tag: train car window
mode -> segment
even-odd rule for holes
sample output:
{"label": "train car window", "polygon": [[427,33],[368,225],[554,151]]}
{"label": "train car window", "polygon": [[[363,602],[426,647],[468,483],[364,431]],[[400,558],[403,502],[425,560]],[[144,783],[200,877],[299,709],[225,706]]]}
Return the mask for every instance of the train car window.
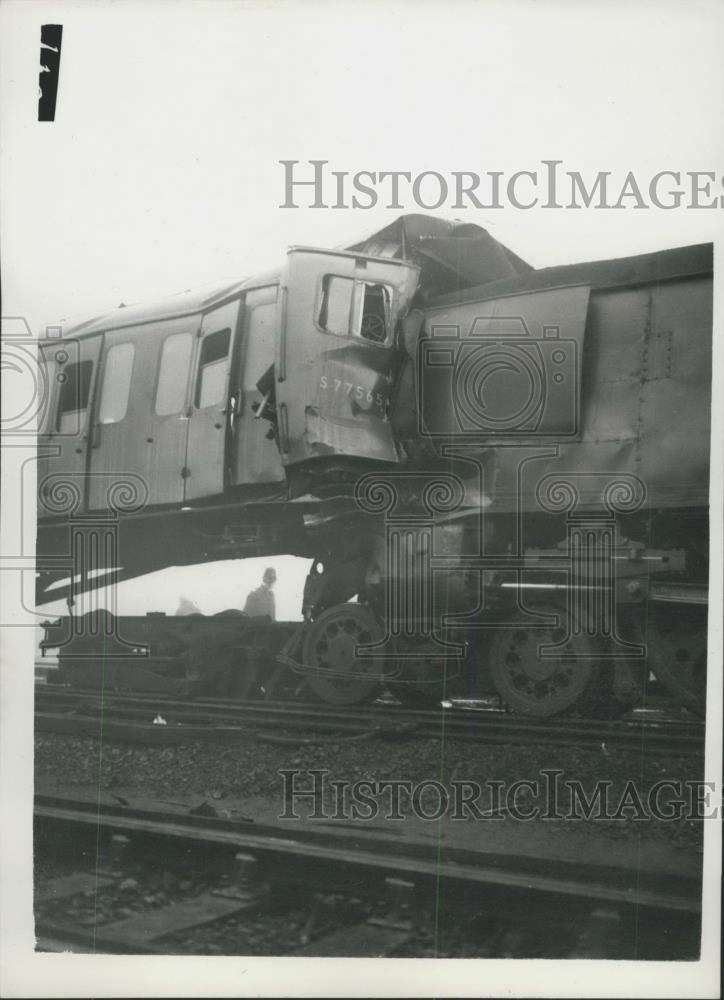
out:
{"label": "train car window", "polygon": [[354,280],[334,275],[325,275],[322,286],[322,300],[319,315],[319,326],[327,332],[341,336],[350,336],[352,309],[354,294]]}
{"label": "train car window", "polygon": [[387,285],[357,282],[352,279],[333,275],[325,275],[322,285],[322,297],[318,320],[319,326],[326,332],[345,337],[354,336],[375,343],[384,343],[388,337],[390,317],[390,291]]}
{"label": "train car window", "polygon": [[69,364],[65,367],[59,397],[56,421],[56,430],[65,434],[71,434],[76,433],[81,429],[88,406],[93,364],[92,360]]}
{"label": "train car window", "polygon": [[362,338],[377,343],[382,343],[386,340],[389,326],[390,306],[390,297],[389,290],[386,285],[363,283],[362,311],[359,334]]}
{"label": "train car window", "polygon": [[162,349],[155,403],[155,411],[157,415],[164,416],[178,413],[184,408],[186,397],[186,389],[193,342],[192,333],[178,333],[166,338]]}
{"label": "train car window", "polygon": [[225,398],[229,348],[232,331],[228,328],[207,335],[202,342],[195,396],[195,404],[197,408],[203,408],[220,403]]}
{"label": "train car window", "polygon": [[113,345],[108,352],[105,363],[99,413],[99,423],[104,424],[110,424],[117,423],[123,420],[126,414],[130,393],[135,349],[133,343],[127,342]]}

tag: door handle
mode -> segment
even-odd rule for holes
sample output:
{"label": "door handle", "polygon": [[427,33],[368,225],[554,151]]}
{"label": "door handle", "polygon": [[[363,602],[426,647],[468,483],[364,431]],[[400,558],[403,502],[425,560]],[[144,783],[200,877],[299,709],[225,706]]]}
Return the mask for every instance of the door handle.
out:
{"label": "door handle", "polygon": [[241,412],[242,397],[241,393],[230,396],[226,406],[220,411],[224,414],[228,414],[233,417],[239,416]]}
{"label": "door handle", "polygon": [[222,415],[226,416],[228,420],[229,429],[233,431],[235,421],[241,414],[241,393],[231,395],[226,405],[221,411]]}

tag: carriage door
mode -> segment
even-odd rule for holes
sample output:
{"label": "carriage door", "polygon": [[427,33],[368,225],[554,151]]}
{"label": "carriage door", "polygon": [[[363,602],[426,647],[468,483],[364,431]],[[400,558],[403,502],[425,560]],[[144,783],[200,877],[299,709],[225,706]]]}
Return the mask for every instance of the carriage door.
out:
{"label": "carriage door", "polygon": [[295,247],[288,252],[279,313],[280,332],[276,368],[276,395],[280,448],[285,466],[319,457],[347,456],[396,463],[398,458],[388,417],[390,393],[392,386],[393,347],[398,320],[405,314],[416,287],[419,268],[398,261]]}
{"label": "carriage door", "polygon": [[222,494],[225,483],[225,458],[227,434],[231,423],[229,382],[230,362],[239,313],[239,299],[208,312],[203,316],[195,355],[194,376],[189,412],[185,481],[185,500]]}
{"label": "carriage door", "polygon": [[148,505],[179,503],[183,500],[183,472],[186,454],[187,416],[191,361],[199,319],[193,316],[120,329],[107,334],[106,338],[91,451],[90,508],[101,510],[108,506],[109,489],[133,476],[143,480]]}
{"label": "carriage door", "polygon": [[285,475],[278,448],[271,432],[269,422],[261,417],[260,409],[264,398],[257,385],[274,364],[276,336],[278,284],[247,291],[244,299],[242,333],[237,369],[239,373],[238,383],[234,388],[234,418],[231,461],[231,484],[241,485],[285,482]]}
{"label": "carriage door", "polygon": [[59,476],[77,486],[83,498],[82,507],[85,508],[87,500],[86,477],[92,422],[92,412],[102,335],[43,344],[41,357],[49,393],[49,401],[39,433],[38,485],[39,497],[39,517],[46,516],[53,508],[45,506],[43,499]]}

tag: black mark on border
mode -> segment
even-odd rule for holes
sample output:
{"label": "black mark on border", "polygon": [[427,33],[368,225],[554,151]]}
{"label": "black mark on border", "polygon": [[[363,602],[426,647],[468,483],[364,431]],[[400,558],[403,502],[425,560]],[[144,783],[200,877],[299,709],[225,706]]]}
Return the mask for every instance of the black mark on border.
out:
{"label": "black mark on border", "polygon": [[38,121],[54,121],[55,115],[58,85],[63,26],[58,24],[46,24],[41,26],[40,62],[39,83],[40,92],[38,110]]}

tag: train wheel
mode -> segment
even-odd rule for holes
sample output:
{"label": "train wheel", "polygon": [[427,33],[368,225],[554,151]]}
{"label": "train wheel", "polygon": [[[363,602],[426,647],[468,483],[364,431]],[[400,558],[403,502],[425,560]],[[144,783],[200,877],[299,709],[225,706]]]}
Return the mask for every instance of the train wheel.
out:
{"label": "train wheel", "polygon": [[705,607],[683,607],[674,609],[667,609],[666,615],[659,612],[655,619],[649,620],[647,636],[649,664],[657,678],[680,703],[700,715],[705,715],[706,709],[707,611]]}
{"label": "train wheel", "polygon": [[383,671],[383,664],[377,657],[357,657],[355,651],[357,646],[372,643],[383,638],[383,630],[368,606],[362,604],[348,603],[329,608],[309,626],[304,640],[302,656],[304,664],[310,668],[308,679],[309,686],[322,701],[337,705],[348,705],[368,700],[379,690],[379,676]]}
{"label": "train wheel", "polygon": [[539,656],[539,648],[546,645],[562,643],[566,638],[566,610],[558,605],[546,604],[535,607],[536,612],[558,616],[558,625],[531,626],[527,615],[520,614],[513,626],[497,631],[491,644],[491,676],[497,691],[508,708],[521,714],[538,717],[553,716],[566,711],[584,699],[594,687],[598,673],[593,642],[580,635],[570,635],[558,654],[548,657]]}

